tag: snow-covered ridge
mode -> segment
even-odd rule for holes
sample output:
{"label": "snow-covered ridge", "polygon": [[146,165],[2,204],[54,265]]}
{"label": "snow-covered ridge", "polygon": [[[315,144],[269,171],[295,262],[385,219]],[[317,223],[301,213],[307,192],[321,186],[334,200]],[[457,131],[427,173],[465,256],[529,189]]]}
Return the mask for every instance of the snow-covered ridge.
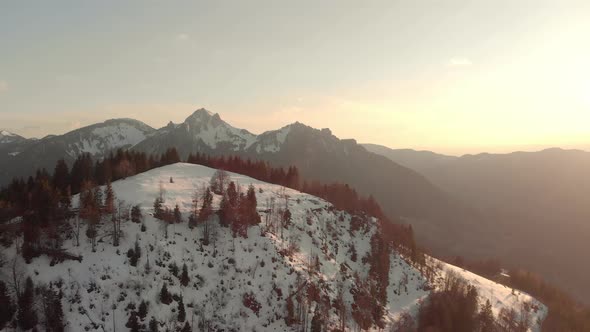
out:
{"label": "snow-covered ridge", "polygon": [[280,151],[288,136],[291,131],[291,124],[278,130],[268,131],[258,135],[251,133],[244,129],[235,128],[226,122],[222,120],[219,114],[203,109],[198,109],[181,124],[175,124],[171,123],[167,126],[158,130],[156,136],[170,135],[174,136],[176,130],[186,132],[194,145],[203,144],[206,148],[214,150],[219,149],[229,152],[236,152],[253,151],[257,153],[276,153]]}
{"label": "snow-covered ridge", "polygon": [[78,133],[78,139],[69,144],[68,149],[68,155],[75,157],[83,153],[89,153],[93,155],[103,155],[108,152],[121,148],[130,148],[147,138],[152,128],[142,126],[142,125],[131,120],[126,120],[110,120],[100,125],[89,128],[91,130],[83,130]]}
{"label": "snow-covered ridge", "polygon": [[[352,215],[333,209],[330,203],[316,197],[233,173],[229,173],[231,180],[244,187],[254,185],[262,223],[249,229],[247,238],[233,238],[228,228],[218,227],[216,218],[211,221],[216,240],[206,247],[198,242],[203,233],[203,224],[191,230],[186,221],[192,207],[193,192],[199,192],[208,184],[216,169],[180,163],[155,169],[112,183],[116,197],[130,205],[141,205],[146,229],[143,233],[139,224],[124,222],[122,226],[124,236],[119,247],[114,247],[106,235],[110,230],[110,219],[103,221],[98,233],[104,238],[94,253],[83,234],[79,248],[73,238],[65,241],[64,248],[70,253],[83,256],[82,262],[68,261],[52,266],[48,258],[42,257],[23,267],[38,285],[63,280],[63,305],[67,323],[66,331],[82,331],[94,322],[101,324],[104,331],[126,331],[125,324],[129,315],[128,306],[146,300],[149,308],[145,323],[153,317],[173,330],[177,325],[178,307],[177,302],[167,305],[159,302],[159,293],[164,282],[172,294],[182,294],[188,323],[194,324],[204,319],[218,328],[243,331],[298,331],[301,327],[285,325],[286,299],[307,285],[317,285],[332,302],[341,294],[348,311],[347,331],[356,325],[350,316],[355,275],[365,279],[369,270],[362,260],[371,249],[370,238],[377,230],[375,218],[361,218],[360,228],[352,229]],[[395,252],[391,255],[386,320],[390,325],[404,313],[415,314],[418,307],[428,294],[425,278]],[[459,269],[457,273],[472,281],[480,290],[480,295],[492,294],[494,308],[498,310],[505,306],[516,306],[530,298],[523,295],[509,297],[498,285]],[[169,226],[169,238],[163,236],[163,223],[150,215],[154,199],[158,195],[160,186],[164,188],[165,206],[172,208],[178,205],[185,222]],[[292,225],[284,229],[266,228],[267,224],[272,224],[285,203],[285,196],[292,216]],[[188,286],[182,286],[169,267],[174,263],[180,267],[187,264],[190,280]],[[136,240],[143,252],[136,267],[130,266],[126,253]],[[258,314],[244,304],[245,294],[252,294],[259,305]],[[331,308],[326,323],[333,328],[338,324],[337,311]],[[279,253],[293,245],[299,247],[289,257]],[[306,306],[310,321],[317,304],[311,303]],[[317,256],[319,264],[316,270],[310,268],[310,263]],[[221,197],[214,195],[213,208],[218,209]],[[14,246],[4,251],[8,255],[14,255]],[[74,196],[73,203],[77,207],[78,196]],[[87,229],[83,224],[81,234]]]}
{"label": "snow-covered ridge", "polygon": [[17,135],[10,132],[3,130],[0,131],[0,136],[4,136],[7,137],[11,136],[15,136]]}
{"label": "snow-covered ridge", "polygon": [[18,135],[15,134],[5,130],[1,130],[0,133],[0,144],[11,143],[23,138]]}

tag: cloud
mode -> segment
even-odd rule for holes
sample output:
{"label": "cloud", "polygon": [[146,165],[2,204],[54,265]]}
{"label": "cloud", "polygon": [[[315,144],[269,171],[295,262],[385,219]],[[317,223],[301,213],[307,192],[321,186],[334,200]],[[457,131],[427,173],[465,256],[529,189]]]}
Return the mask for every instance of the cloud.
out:
{"label": "cloud", "polygon": [[190,36],[188,34],[184,33],[180,33],[176,35],[175,38],[176,41],[185,41],[190,39]]}
{"label": "cloud", "polygon": [[465,67],[473,65],[473,63],[469,58],[463,57],[453,57],[448,61],[447,65],[453,67]]}
{"label": "cloud", "polygon": [[8,90],[8,83],[6,81],[0,80],[0,93],[1,93]]}

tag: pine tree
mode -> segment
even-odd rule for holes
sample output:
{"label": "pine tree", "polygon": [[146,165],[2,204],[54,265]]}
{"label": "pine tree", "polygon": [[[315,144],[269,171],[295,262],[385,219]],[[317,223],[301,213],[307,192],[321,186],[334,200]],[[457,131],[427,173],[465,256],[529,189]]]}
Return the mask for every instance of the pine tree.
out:
{"label": "pine tree", "polygon": [[135,311],[131,311],[127,322],[125,326],[130,329],[131,332],[139,332],[140,330],[140,325],[138,319],[137,314]]}
{"label": "pine tree", "polygon": [[65,193],[65,190],[69,187],[70,183],[70,176],[68,167],[65,161],[62,159],[57,162],[54,172],[53,177],[53,184],[61,193]]}
{"label": "pine tree", "polygon": [[105,212],[108,214],[113,214],[115,210],[115,194],[113,190],[111,182],[109,181],[106,186],[104,193],[105,200],[104,204],[105,208]]}
{"label": "pine tree", "polygon": [[174,210],[174,219],[175,223],[182,223],[182,215],[180,211],[179,206],[177,203]]}
{"label": "pine tree", "polygon": [[167,285],[168,284],[164,283],[161,289],[160,294],[160,302],[167,305],[171,303],[172,301],[171,295],[170,294],[167,289]]}
{"label": "pine tree", "polygon": [[63,332],[64,330],[64,319],[62,303],[60,298],[56,295],[54,298],[53,309],[53,315],[52,324],[53,332]]}
{"label": "pine tree", "polygon": [[185,308],[182,295],[181,294],[178,303],[178,321],[180,322],[184,322],[186,319],[186,315]]}
{"label": "pine tree", "polygon": [[138,311],[138,315],[143,321],[147,315],[148,311],[148,307],[147,302],[144,301],[146,300],[142,300],[139,306]]}
{"label": "pine tree", "polygon": [[201,208],[197,221],[204,224],[203,235],[203,244],[208,246],[209,242],[210,231],[209,228],[209,219],[212,213],[212,204],[213,196],[208,186],[205,192]]}
{"label": "pine tree", "polygon": [[64,318],[62,305],[61,300],[59,295],[50,288],[43,288],[42,294],[43,296],[43,303],[45,318],[45,322],[46,330],[54,332],[64,332]]}
{"label": "pine tree", "polygon": [[181,285],[186,287],[188,284],[190,280],[188,273],[187,267],[186,263],[184,263],[182,269],[180,280]]}
{"label": "pine tree", "polygon": [[486,303],[482,305],[480,312],[478,315],[478,321],[480,328],[480,332],[491,332],[495,331],[495,325],[494,318],[490,301],[486,299]]}
{"label": "pine tree", "polygon": [[246,196],[246,215],[245,217],[248,225],[255,225],[260,224],[261,220],[260,216],[257,211],[257,200],[254,185],[249,185]]}
{"label": "pine tree", "polygon": [[137,223],[141,223],[143,219],[143,217],[140,206],[138,205],[136,205],[132,207],[131,214],[131,218],[132,222]]}
{"label": "pine tree", "polygon": [[154,218],[162,220],[163,218],[163,199],[160,197],[156,197],[155,201],[154,199],[153,208],[154,212],[153,214]]}
{"label": "pine tree", "polygon": [[33,308],[34,298],[34,285],[32,279],[28,277],[25,283],[25,288],[23,292],[20,296],[18,300],[19,311],[17,316],[18,324],[23,330],[27,330],[33,328],[37,323],[37,317],[36,313]]}
{"label": "pine tree", "polygon": [[2,330],[6,323],[10,321],[14,315],[15,309],[5,283],[2,281],[0,281],[0,330]]}

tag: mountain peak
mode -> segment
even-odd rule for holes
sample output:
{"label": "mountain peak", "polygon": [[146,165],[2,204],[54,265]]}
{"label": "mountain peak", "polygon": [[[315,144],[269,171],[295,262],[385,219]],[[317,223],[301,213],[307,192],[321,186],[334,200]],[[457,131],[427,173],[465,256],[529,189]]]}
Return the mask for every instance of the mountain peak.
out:
{"label": "mountain peak", "polygon": [[193,122],[196,120],[203,121],[207,121],[217,115],[218,118],[220,116],[209,111],[204,108],[199,108],[201,109],[198,109],[186,119],[186,122]]}
{"label": "mountain peak", "polygon": [[17,136],[16,134],[9,132],[5,130],[0,130],[0,136],[7,137],[13,137]]}
{"label": "mountain peak", "polygon": [[221,118],[217,113],[213,113],[203,108],[197,110],[185,120],[185,124],[190,128],[200,131],[204,130],[209,127],[216,128],[223,125],[228,126]]}

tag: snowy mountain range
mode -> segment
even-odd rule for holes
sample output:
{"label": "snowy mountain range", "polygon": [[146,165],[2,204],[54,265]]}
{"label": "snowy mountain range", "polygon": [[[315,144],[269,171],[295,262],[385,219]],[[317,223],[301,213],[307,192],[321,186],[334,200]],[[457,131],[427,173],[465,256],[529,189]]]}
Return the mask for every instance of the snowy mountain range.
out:
{"label": "snowy mountain range", "polygon": [[369,152],[352,139],[340,139],[333,135],[329,129],[318,130],[297,122],[276,130],[272,130],[258,135],[234,127],[222,120],[220,116],[200,108],[180,124],[170,123],[161,129],[155,130],[137,120],[113,120],[80,129],[63,135],[50,137],[31,144],[16,156],[0,155],[0,185],[5,184],[16,176],[28,177],[41,167],[51,172],[57,160],[63,158],[69,163],[82,152],[88,152],[99,158],[113,149],[128,148],[150,154],[161,154],[171,147],[176,148],[182,158],[197,152],[213,155],[236,155],[247,158],[267,161],[277,166],[297,166],[304,179],[347,183],[366,195],[374,195],[391,217],[406,217],[415,220],[435,220],[432,224],[439,224],[439,218],[455,224],[457,232],[461,231],[460,224],[476,218],[471,210],[433,185],[421,175],[386,158]]}
{"label": "snowy mountain range", "polygon": [[[16,250],[16,243],[2,251],[10,262],[17,256],[16,264],[23,275],[30,275],[36,285],[50,285],[60,291],[67,331],[101,330],[106,331],[126,331],[125,324],[141,302],[147,303],[140,323],[156,322],[161,330],[175,330],[189,323],[195,331],[199,325],[214,330],[237,331],[293,331],[308,330],[318,312],[322,313],[321,325],[332,330],[343,325],[347,331],[359,328],[354,317],[365,308],[359,307],[357,295],[366,287],[370,268],[366,260],[372,249],[371,237],[379,231],[376,219],[365,216],[356,216],[337,210],[329,203],[319,198],[230,172],[230,180],[243,186],[254,186],[261,223],[248,229],[247,238],[233,237],[229,228],[221,227],[216,216],[212,217],[208,230],[213,239],[208,246],[198,242],[203,235],[204,224],[191,229],[186,221],[192,209],[194,193],[208,185],[215,170],[203,166],[179,163],[155,169],[112,183],[115,196],[129,206],[138,205],[144,216],[142,223],[123,222],[121,244],[115,248],[108,236],[111,226],[109,219],[98,224],[98,232],[102,239],[94,252],[90,243],[81,240],[78,246],[73,236],[68,238],[62,246],[68,253],[82,258],[56,264],[44,256],[34,259],[31,264],[24,264]],[[531,331],[539,331],[539,324],[547,313],[546,307],[528,295],[511,289],[458,268],[427,258],[435,274],[428,278],[395,249],[391,254],[384,318],[388,328],[392,328],[401,317],[416,317],[418,307],[433,289],[443,288],[445,277],[451,273],[469,281],[477,290],[482,304],[489,299],[495,316],[503,309],[513,309],[521,314],[524,307],[532,325]],[[164,205],[170,208],[179,207],[183,221],[169,226],[152,216],[152,202],[163,191]],[[277,226],[277,219],[285,206],[292,213],[291,223],[285,227]],[[161,301],[164,284],[174,300],[167,304]],[[289,302],[293,303],[296,321],[288,324]],[[188,281],[183,284],[179,271],[186,266]],[[213,209],[219,209],[221,196],[213,195]],[[243,141],[230,138],[237,148]],[[125,253],[134,248],[139,257]],[[73,198],[74,207],[78,206],[79,196]],[[132,266],[130,257],[135,257],[139,260]],[[72,230],[78,226],[72,219]]]}
{"label": "snowy mountain range", "polygon": [[189,154],[197,152],[218,155],[240,154],[249,153],[253,155],[278,152],[285,141],[292,125],[287,126],[279,130],[266,132],[260,135],[253,134],[244,129],[238,129],[223,121],[218,114],[214,114],[204,109],[198,109],[181,124],[171,124],[159,130],[155,134],[143,141],[133,149],[154,154],[161,154],[171,147],[175,147],[185,159]]}
{"label": "snowy mountain range", "polygon": [[145,139],[154,132],[154,129],[139,121],[130,119],[115,119],[96,124],[69,132],[63,135],[51,135],[39,140],[30,140],[24,139],[15,141],[5,148],[0,143],[0,184],[5,184],[14,177],[26,177],[33,174],[38,169],[44,168],[51,173],[57,160],[62,159],[71,164],[81,153],[89,153],[99,159],[109,153],[121,148],[126,149],[134,146]]}

